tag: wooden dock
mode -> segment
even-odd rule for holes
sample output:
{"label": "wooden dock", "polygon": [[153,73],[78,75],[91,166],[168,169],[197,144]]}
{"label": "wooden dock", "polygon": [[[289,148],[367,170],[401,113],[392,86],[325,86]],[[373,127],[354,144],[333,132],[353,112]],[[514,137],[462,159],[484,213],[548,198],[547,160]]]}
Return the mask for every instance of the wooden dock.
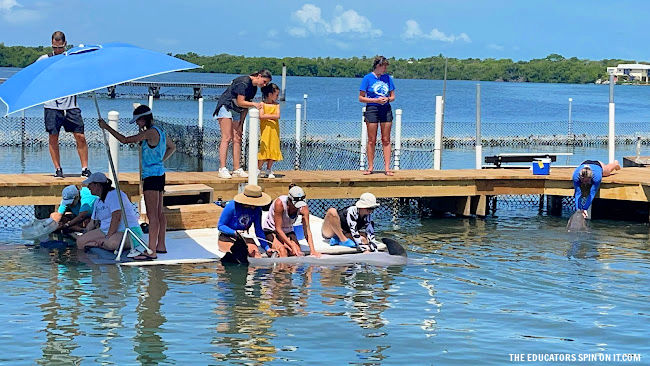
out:
{"label": "wooden dock", "polygon": [[[309,199],[328,199],[357,198],[362,192],[371,192],[380,198],[451,197],[479,198],[498,195],[531,195],[572,196],[574,191],[571,180],[572,168],[553,168],[549,176],[534,176],[529,169],[437,170],[402,170],[389,177],[380,172],[367,176],[358,171],[291,171],[277,172],[275,179],[260,178],[259,183],[271,197],[286,193],[291,182],[303,186]],[[0,179],[0,206],[29,205],[55,205],[59,203],[62,188],[69,184],[81,184],[82,177],[67,177],[63,179],[55,179],[49,174],[1,174]],[[641,202],[650,202],[650,168],[634,167],[621,169],[617,174],[604,178],[597,198]],[[225,200],[231,199],[246,182],[245,178],[219,179],[216,172],[167,172],[167,185],[186,184],[204,184],[214,189],[214,198],[221,197]],[[139,178],[137,173],[120,173],[120,183],[122,188],[136,203],[139,198],[138,190]]]}

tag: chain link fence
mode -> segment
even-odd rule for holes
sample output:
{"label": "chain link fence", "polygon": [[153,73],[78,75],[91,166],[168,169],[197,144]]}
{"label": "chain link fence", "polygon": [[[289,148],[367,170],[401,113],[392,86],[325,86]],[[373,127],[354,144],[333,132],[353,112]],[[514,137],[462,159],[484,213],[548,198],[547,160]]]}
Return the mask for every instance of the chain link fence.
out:
{"label": "chain link fence", "polygon": [[[296,121],[288,118],[280,120],[281,148],[284,159],[274,165],[274,170],[360,170],[362,153],[361,140],[362,124],[360,115],[357,121],[301,120],[300,151],[296,152]],[[482,143],[484,147],[534,149],[580,146],[587,146],[605,150],[608,142],[608,122],[573,121],[569,127],[568,121],[546,121],[542,122],[482,122]],[[161,117],[155,122],[162,126],[176,143],[178,151],[190,157],[218,161],[218,147],[222,136],[217,120],[207,119],[200,129],[196,118],[173,118]],[[411,121],[403,116],[400,161],[400,169],[431,169],[433,160],[433,121]],[[0,122],[4,128],[0,132],[0,147],[44,148],[49,144],[42,117],[0,117]],[[475,122],[461,122],[449,121],[444,124],[443,141],[444,153],[458,151],[472,155],[475,142]],[[647,122],[616,122],[616,144],[634,146],[638,141],[644,146],[650,145],[650,129]],[[383,216],[426,215],[426,209],[420,206],[417,199],[400,199],[383,200],[378,214]],[[34,218],[34,206],[0,206],[1,213],[0,223],[5,227],[18,227]],[[543,207],[538,195],[526,196],[498,196],[491,210],[528,207]],[[103,139],[96,118],[85,118],[85,135],[89,146],[103,146]],[[354,200],[311,200],[315,214],[322,216],[328,207],[342,207],[353,204]],[[120,118],[119,129],[125,135],[137,134],[137,126],[126,122],[131,118]],[[374,166],[378,170],[383,170],[383,154],[380,137],[378,133]],[[72,134],[62,133],[59,138],[62,149],[74,149],[76,144]],[[573,205],[572,197],[564,197],[562,206],[569,210]],[[395,149],[395,125],[391,132],[391,150]],[[247,127],[244,133],[243,153],[242,158],[246,156]],[[121,145],[120,149],[136,149],[136,145]],[[232,153],[227,163],[232,165]],[[290,110],[285,115],[293,115]]]}

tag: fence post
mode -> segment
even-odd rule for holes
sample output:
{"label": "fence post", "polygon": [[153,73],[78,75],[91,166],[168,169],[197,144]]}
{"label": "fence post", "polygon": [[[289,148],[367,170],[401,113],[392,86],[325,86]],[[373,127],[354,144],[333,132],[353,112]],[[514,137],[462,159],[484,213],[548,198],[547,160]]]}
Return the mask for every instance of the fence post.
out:
{"label": "fence post", "polygon": [[403,113],[402,109],[397,109],[395,112],[396,117],[395,128],[395,140],[394,163],[394,170],[399,170],[400,166],[401,144],[402,113]]}
{"label": "fence post", "polygon": [[26,123],[25,110],[22,110],[21,115],[21,144],[23,148],[25,145],[25,141],[26,135],[25,137],[26,129]]}
{"label": "fence post", "polygon": [[476,84],[476,133],[475,150],[476,148],[475,155],[475,169],[482,169],[482,148],[481,125],[481,103],[480,84]]}
{"label": "fence post", "polygon": [[[119,143],[117,139],[110,134],[109,134],[108,138],[109,142],[109,147],[111,154],[116,175],[118,175],[119,171],[119,158],[118,160],[119,152]],[[118,123],[119,121],[119,112],[115,111],[108,111],[108,125],[114,129],[114,130],[119,131]],[[111,172],[110,161],[108,167],[108,172]],[[112,183],[115,185],[115,182]]]}
{"label": "fence post", "polygon": [[303,97],[304,108],[303,113],[303,121],[306,121],[307,119],[307,106],[308,94],[304,94]]}
{"label": "fence post", "polygon": [[295,153],[294,166],[294,170],[300,170],[301,140],[301,104],[296,104],[295,127],[296,132],[295,133]]}
{"label": "fence post", "polygon": [[197,146],[198,170],[203,171],[204,145],[203,123],[204,113],[204,99],[202,96],[198,98],[198,123],[197,142]]}
{"label": "fence post", "polygon": [[614,91],[614,76],[612,72],[609,77],[610,86],[609,95],[609,114],[608,137],[609,163],[612,163],[615,159],[615,114]]}
{"label": "fence post", "polygon": [[[247,148],[249,148],[249,144],[248,140],[251,138],[249,129],[248,125],[250,124],[250,109],[243,122],[242,131],[242,139],[240,159],[240,164],[242,169],[246,168],[246,153],[251,151]],[[258,114],[258,120],[259,118],[259,112]],[[233,150],[234,148],[234,142],[233,144]],[[234,157],[233,162],[234,164]]]}
{"label": "fence post", "polygon": [[282,65],[282,69],[281,88],[280,101],[285,101],[286,99],[286,78],[287,68],[285,63],[283,63]]}
{"label": "fence post", "polygon": [[366,156],[367,134],[367,130],[365,124],[365,115],[366,107],[362,107],[361,128],[360,151],[360,169],[361,171],[365,170],[366,162]]}
{"label": "fence post", "polygon": [[433,170],[441,170],[441,159],[442,137],[442,115],[443,101],[442,96],[436,96],[435,122],[434,131],[434,163]]}
{"label": "fence post", "polygon": [[249,136],[248,143],[249,141],[248,154],[248,184],[258,185],[258,152],[259,116],[259,110],[256,108],[251,108],[248,113],[249,117]]}
{"label": "fence post", "polygon": [[149,94],[148,99],[148,104],[149,108],[153,111],[153,107],[154,95],[150,94]]}
{"label": "fence post", "polygon": [[571,140],[572,132],[572,104],[573,98],[568,98],[569,105],[568,106],[568,139]]}

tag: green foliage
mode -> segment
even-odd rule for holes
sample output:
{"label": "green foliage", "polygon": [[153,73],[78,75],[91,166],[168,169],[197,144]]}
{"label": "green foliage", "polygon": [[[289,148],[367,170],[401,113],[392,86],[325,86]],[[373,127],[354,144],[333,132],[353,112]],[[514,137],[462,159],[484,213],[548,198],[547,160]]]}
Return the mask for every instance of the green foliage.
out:
{"label": "green foliage", "polygon": [[[448,80],[477,80],[519,82],[577,83],[590,83],[598,79],[607,79],[606,68],[621,63],[635,63],[629,60],[606,59],[598,61],[582,60],[575,57],[566,58],[558,54],[551,54],[544,58],[515,62],[510,59],[480,59],[474,58],[462,59],[448,58]],[[338,58],[314,58],[292,57],[282,58],[250,57],[222,54],[210,56],[199,55],[193,52],[174,56],[204,67],[198,72],[213,72],[235,74],[248,74],[261,69],[269,69],[273,75],[280,75],[283,63],[287,65],[287,74],[291,76],[351,77],[361,77],[371,71],[372,59],[364,57]],[[440,55],[419,59],[390,59],[389,71],[395,78],[414,79],[442,79],[444,75],[445,56]],[[5,46],[0,42],[0,66],[24,67],[32,63],[41,55],[51,51],[50,48],[42,47]]]}

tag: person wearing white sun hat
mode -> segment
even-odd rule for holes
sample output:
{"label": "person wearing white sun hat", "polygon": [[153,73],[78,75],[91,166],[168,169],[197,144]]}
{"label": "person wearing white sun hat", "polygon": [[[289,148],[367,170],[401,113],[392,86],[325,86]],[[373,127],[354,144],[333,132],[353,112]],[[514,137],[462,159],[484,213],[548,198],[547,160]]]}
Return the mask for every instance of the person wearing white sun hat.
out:
{"label": "person wearing white sun hat", "polygon": [[366,192],[361,195],[359,200],[354,204],[338,211],[334,208],[327,209],[322,228],[322,237],[330,239],[330,245],[341,245],[351,247],[363,251],[376,251],[377,247],[374,235],[374,230],[372,218],[372,213],[379,205],[375,196],[371,193]]}

